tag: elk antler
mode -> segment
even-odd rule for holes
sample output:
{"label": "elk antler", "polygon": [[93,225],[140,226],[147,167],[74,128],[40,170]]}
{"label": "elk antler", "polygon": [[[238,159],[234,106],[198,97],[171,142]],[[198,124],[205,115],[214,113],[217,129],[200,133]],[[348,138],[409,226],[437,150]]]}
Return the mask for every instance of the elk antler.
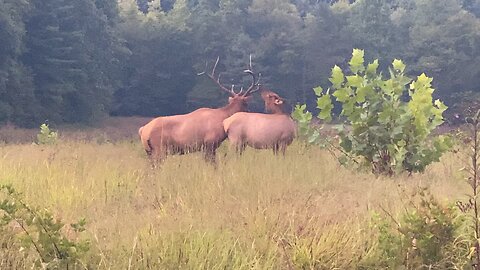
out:
{"label": "elk antler", "polygon": [[260,89],[260,85],[259,82],[261,77],[261,73],[260,72],[257,80],[257,78],[252,70],[252,57],[250,53],[250,58],[249,65],[248,69],[244,70],[244,72],[252,76],[252,83],[243,95],[245,97],[252,94],[256,92]]}
{"label": "elk antler", "polygon": [[[215,76],[215,71],[217,66],[219,62],[219,57],[217,57],[215,64],[210,74],[209,74],[205,71],[201,73],[197,74],[200,75],[201,75],[205,74],[217,84],[220,88],[221,89],[229,94],[229,95],[234,96],[239,94],[234,91],[234,85],[231,86],[231,89],[229,89],[221,84],[220,82],[220,78],[221,74],[220,73],[216,79]],[[206,62],[206,69],[208,65]]]}
{"label": "elk antler", "polygon": [[[205,71],[198,74],[198,75],[202,75],[205,74],[217,84],[220,88],[221,89],[226,92],[230,95],[232,96],[241,95],[245,97],[252,94],[257,91],[259,90],[259,83],[258,83],[260,78],[257,79],[255,75],[251,69],[252,64],[251,63],[251,54],[250,57],[250,61],[249,68],[243,71],[251,75],[253,79],[252,83],[247,90],[243,93],[243,86],[238,93],[234,91],[234,87],[233,83],[230,89],[221,84],[220,80],[221,74],[219,74],[217,78],[215,78],[215,74],[216,68],[219,62],[219,57],[217,57],[215,64],[211,72],[212,73],[207,73],[206,71],[208,64],[206,62]],[[257,87],[257,89],[254,88]]]}

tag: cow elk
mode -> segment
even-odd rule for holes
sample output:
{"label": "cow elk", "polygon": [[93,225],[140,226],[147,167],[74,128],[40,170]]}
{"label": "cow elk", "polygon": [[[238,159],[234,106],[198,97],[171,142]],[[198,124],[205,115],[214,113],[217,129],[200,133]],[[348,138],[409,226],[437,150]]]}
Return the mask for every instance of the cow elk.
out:
{"label": "cow elk", "polygon": [[261,95],[265,103],[265,109],[272,114],[239,112],[224,120],[223,125],[231,146],[235,147],[237,151],[241,154],[247,145],[256,149],[272,149],[275,155],[280,151],[284,156],[287,146],[291,144],[296,135],[296,125],[290,116],[286,101],[277,94],[267,89],[262,89]]}
{"label": "cow elk", "polygon": [[155,164],[160,163],[169,155],[176,154],[184,154],[192,152],[203,151],[205,159],[215,164],[216,150],[227,136],[223,128],[223,121],[235,113],[247,110],[247,102],[253,93],[259,90],[259,77],[254,74],[251,67],[251,61],[248,69],[244,71],[252,77],[252,82],[245,92],[242,87],[239,92],[234,92],[234,85],[230,89],[220,84],[220,75],[215,79],[215,70],[219,61],[218,57],[211,73],[202,72],[201,74],[205,74],[215,82],[220,89],[228,93],[230,95],[228,104],[220,108],[200,108],[188,114],[158,117],[154,119],[139,129],[139,133],[142,144],[147,154]]}

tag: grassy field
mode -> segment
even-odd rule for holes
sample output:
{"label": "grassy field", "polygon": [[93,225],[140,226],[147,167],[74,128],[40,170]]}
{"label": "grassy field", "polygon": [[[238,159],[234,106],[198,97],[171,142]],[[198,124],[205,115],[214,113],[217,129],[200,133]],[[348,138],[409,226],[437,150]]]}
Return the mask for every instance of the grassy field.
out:
{"label": "grassy field", "polygon": [[[371,221],[372,213],[385,209],[395,216],[403,210],[405,196],[420,186],[428,186],[441,202],[451,203],[460,198],[465,198],[468,189],[459,171],[462,166],[458,154],[447,154],[441,162],[430,166],[424,174],[386,179],[341,168],[328,152],[315,148],[305,148],[298,142],[289,148],[285,157],[276,157],[269,151],[255,151],[250,149],[241,157],[236,156],[223,145],[218,155],[219,165],[217,169],[205,163],[200,154],[169,157],[161,168],[152,170],[132,128],[131,134],[112,140],[107,133],[95,132],[87,136],[70,136],[76,133],[71,131],[57,145],[49,146],[27,143],[5,144],[0,146],[0,184],[10,184],[23,193],[29,204],[48,209],[67,224],[85,216],[87,223],[87,230],[84,236],[91,240],[92,248],[84,262],[87,267],[96,269],[366,269],[376,259],[378,233]],[[32,257],[0,247],[0,269],[31,268]]]}

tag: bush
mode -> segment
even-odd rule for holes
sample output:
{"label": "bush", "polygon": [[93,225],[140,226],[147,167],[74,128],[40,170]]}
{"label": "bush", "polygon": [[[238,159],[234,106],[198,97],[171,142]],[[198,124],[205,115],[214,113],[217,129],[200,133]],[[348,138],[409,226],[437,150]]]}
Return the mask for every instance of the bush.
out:
{"label": "bush", "polygon": [[459,233],[464,231],[465,222],[454,206],[445,206],[441,204],[425,189],[421,189],[410,198],[406,210],[399,220],[395,220],[391,214],[385,211],[385,215],[376,214],[374,223],[379,233],[378,251],[372,259],[372,263],[377,267],[393,269],[463,269],[470,264],[467,255],[469,251],[469,242]]}
{"label": "bush", "polygon": [[44,123],[40,127],[40,132],[41,133],[37,134],[37,143],[41,145],[52,145],[57,143],[58,137],[58,133],[51,130],[50,129],[48,125]]}
{"label": "bush", "polygon": [[[53,218],[52,214],[46,210],[42,210],[29,206],[24,200],[22,194],[18,193],[14,188],[8,185],[2,185],[0,188],[0,231],[3,234],[8,231],[12,235],[16,245],[21,247],[19,250],[28,256],[35,253],[34,263],[36,267],[46,269],[69,269],[69,266],[81,266],[85,265],[81,260],[88,250],[90,246],[88,241],[75,241],[66,237],[62,231],[64,224],[59,220]],[[83,232],[86,223],[83,218],[77,223],[71,224],[71,228],[74,232],[79,233]]]}
{"label": "bush", "polygon": [[[389,69],[389,78],[384,78],[383,74],[378,72],[379,62],[375,60],[367,65],[364,64],[364,50],[354,49],[349,65],[352,75],[345,75],[342,69],[336,65],[333,69],[330,81],[333,85],[325,91],[320,86],[313,89],[318,97],[317,106],[320,111],[317,118],[328,122],[332,120],[333,98],[340,104],[342,110],[340,115],[345,121],[344,125],[338,128],[340,143],[338,149],[342,153],[338,160],[343,164],[352,163],[370,168],[373,173],[378,174],[392,175],[404,171],[411,173],[416,172],[423,172],[427,166],[441,157],[453,144],[448,136],[429,137],[433,130],[444,122],[443,113],[447,108],[440,100],[433,100],[432,95],[434,90],[431,86],[432,79],[421,73],[414,81],[406,76],[404,72],[406,67],[401,60],[395,59]],[[299,133],[311,143],[315,143],[322,139],[318,131],[312,130],[309,124],[312,117],[310,113],[305,111],[305,105],[297,105],[293,116],[299,123]]]}

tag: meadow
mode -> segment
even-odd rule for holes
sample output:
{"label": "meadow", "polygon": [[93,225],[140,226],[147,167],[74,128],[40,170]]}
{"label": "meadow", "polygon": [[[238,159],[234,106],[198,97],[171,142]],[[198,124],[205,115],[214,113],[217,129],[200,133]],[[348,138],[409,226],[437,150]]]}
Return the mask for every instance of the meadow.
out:
{"label": "meadow", "polygon": [[[7,143],[0,145],[0,184],[10,184],[23,195],[29,204],[48,209],[57,218],[68,224],[84,217],[87,223],[85,232],[77,236],[66,225],[65,232],[68,236],[89,239],[91,247],[78,269],[377,269],[379,233],[372,218],[376,213],[388,212],[395,218],[403,213],[408,196],[421,187],[428,187],[440,202],[450,205],[470,191],[459,169],[463,167],[460,153],[447,153],[441,161],[428,167],[424,174],[403,175],[392,178],[376,177],[367,172],[356,172],[340,166],[328,151],[296,142],[288,149],[285,157],[273,155],[272,151],[259,151],[248,149],[243,156],[236,156],[224,142],[218,154],[218,169],[206,164],[200,154],[169,157],[160,168],[152,169],[137,138],[135,125],[128,125],[120,137],[117,129],[99,128],[90,131],[60,130],[60,141],[55,145],[35,145],[29,130],[4,129],[1,134]],[[35,253],[12,249],[6,236],[0,236],[0,269],[20,269],[32,267]],[[120,125],[114,122],[110,127]]]}

